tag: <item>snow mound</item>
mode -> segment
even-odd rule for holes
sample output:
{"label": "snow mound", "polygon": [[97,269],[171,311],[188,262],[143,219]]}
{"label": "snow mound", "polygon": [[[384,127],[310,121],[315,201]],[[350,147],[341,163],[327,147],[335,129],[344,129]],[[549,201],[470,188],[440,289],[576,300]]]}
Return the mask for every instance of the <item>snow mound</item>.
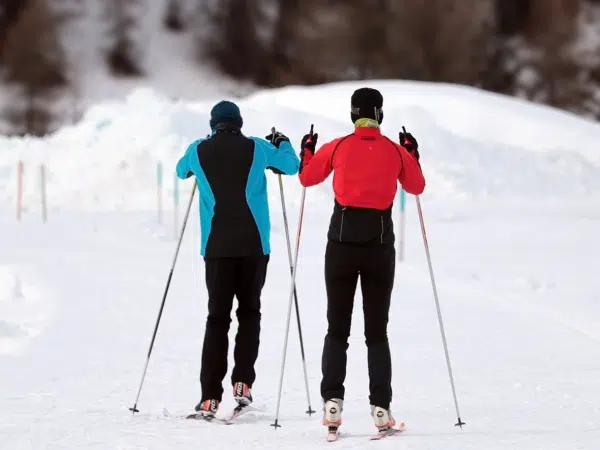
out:
{"label": "snow mound", "polygon": [[600,163],[600,153],[597,148],[597,143],[600,138],[600,125],[563,110],[466,86],[442,83],[395,81],[352,81],[304,88],[290,87],[256,93],[250,98],[265,103],[275,100],[278,107],[295,109],[310,113],[318,105],[319,114],[345,124],[349,113],[349,99],[353,90],[366,85],[372,86],[380,90],[384,96],[385,125],[394,124],[394,128],[404,125],[424,138],[431,130],[431,121],[439,128],[447,131],[453,135],[478,142],[485,142],[503,147],[511,146],[532,151],[556,151],[575,152],[584,156],[594,163]]}
{"label": "snow mound", "polygon": [[38,290],[31,286],[23,284],[21,277],[12,270],[0,265],[0,354],[12,354],[21,351],[30,339],[40,334],[48,317],[47,310],[41,302],[42,298],[39,294]]}
{"label": "snow mound", "polygon": [[[594,196],[600,194],[600,155],[593,146],[600,138],[600,126],[560,111],[468,88],[435,84],[384,81],[368,83],[381,90],[385,98],[383,132],[394,139],[403,125],[419,139],[424,170],[428,181],[426,196],[442,198],[457,197],[481,199],[516,195],[534,198],[565,196]],[[175,101],[148,88],[134,90],[124,101],[103,102],[89,109],[80,123],[63,129],[44,139],[0,139],[0,144],[5,150],[0,156],[0,187],[3,208],[14,209],[16,201],[17,163],[20,159],[25,165],[23,204],[26,211],[40,209],[41,190],[38,165],[45,164],[47,169],[47,196],[50,210],[154,210],[157,204],[157,164],[162,162],[164,173],[164,201],[167,208],[171,207],[175,182],[173,173],[176,162],[190,142],[207,134],[209,114],[213,101],[188,102]],[[287,134],[296,146],[313,123],[321,142],[352,132],[348,109],[349,97],[354,89],[367,83],[350,82],[316,87],[293,87],[259,92],[239,102],[245,120],[244,131],[250,135],[265,136],[273,126]],[[285,182],[293,191],[287,196],[295,200],[301,188],[295,178]],[[314,191],[331,196],[331,187],[327,184]],[[277,183],[271,183],[271,195],[278,196]]]}
{"label": "snow mound", "polygon": [[21,281],[19,277],[11,272],[9,272],[6,268],[0,267],[0,301],[7,299],[17,299],[23,297],[21,286]]}

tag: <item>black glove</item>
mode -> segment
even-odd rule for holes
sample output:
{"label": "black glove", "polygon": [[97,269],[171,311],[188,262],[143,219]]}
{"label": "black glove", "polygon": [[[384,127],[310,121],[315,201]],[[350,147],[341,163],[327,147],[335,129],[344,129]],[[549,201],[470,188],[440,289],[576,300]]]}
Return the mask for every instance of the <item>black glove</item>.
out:
{"label": "black glove", "polygon": [[279,148],[280,144],[285,141],[289,142],[289,138],[283,134],[277,131],[276,130],[275,134],[272,133],[266,136],[265,139],[271,142],[272,142],[275,147]]}
{"label": "black glove", "polygon": [[399,132],[399,141],[402,146],[418,160],[419,160],[420,156],[418,150],[418,142],[411,133],[406,132],[406,130],[403,126],[403,132]]}
{"label": "black glove", "polygon": [[307,134],[302,138],[301,145],[301,151],[300,155],[303,156],[305,151],[308,151],[314,155],[318,138],[318,133],[314,133],[316,134]]}
{"label": "black glove", "polygon": [[305,161],[304,160],[306,154],[308,153],[312,156],[314,156],[315,151],[318,138],[318,132],[313,134],[306,134],[302,139],[301,143],[300,160],[299,173],[301,173],[303,169]]}
{"label": "black glove", "polygon": [[299,171],[300,173],[304,165],[304,157],[307,152],[314,156],[318,139],[318,133],[313,134],[308,134],[303,137],[301,143],[300,158],[301,162]]}

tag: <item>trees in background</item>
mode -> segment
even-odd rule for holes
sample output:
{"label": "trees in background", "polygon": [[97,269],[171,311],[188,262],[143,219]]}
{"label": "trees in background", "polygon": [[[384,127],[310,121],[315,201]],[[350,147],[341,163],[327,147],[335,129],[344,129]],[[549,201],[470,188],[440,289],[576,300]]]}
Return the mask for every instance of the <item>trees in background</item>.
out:
{"label": "trees in background", "polygon": [[568,110],[596,119],[600,119],[600,103],[597,97],[600,85],[600,0],[497,0],[497,30],[502,39],[503,53],[502,73],[508,78],[509,82],[503,92]]}
{"label": "trees in background", "polygon": [[143,5],[141,0],[102,0],[105,10],[106,17],[108,21],[108,30],[107,37],[108,43],[106,56],[108,65],[112,73],[116,76],[136,77],[144,75],[142,60],[142,51],[139,33],[140,31],[139,20],[143,16],[142,11]]}
{"label": "trees in background", "polygon": [[166,29],[172,32],[182,32],[185,28],[184,11],[183,4],[181,0],[167,0],[167,4],[165,14],[163,19],[163,23]]}
{"label": "trees in background", "polygon": [[6,37],[10,28],[17,22],[20,13],[26,4],[21,0],[4,0],[0,6],[0,65],[3,59],[3,49],[4,51]]}
{"label": "trees in background", "polygon": [[352,0],[223,0],[216,2],[204,2],[201,10],[202,18],[208,25],[201,21],[197,25],[209,31],[198,38],[202,56],[212,59],[222,71],[234,77],[248,79],[264,86],[278,86],[297,83],[316,83],[344,79],[391,77],[446,81],[470,84],[479,84],[492,59],[493,51],[492,38],[494,34],[492,0]]}
{"label": "trees in background", "polygon": [[210,2],[200,2],[198,18],[196,22],[199,29],[196,38],[198,42],[198,57],[200,62],[213,61],[219,69],[228,75],[238,79],[249,79],[254,81],[264,62],[264,54],[263,43],[260,35],[264,28],[264,19],[261,8],[262,4],[260,0],[218,0]]}
{"label": "trees in background", "polygon": [[574,46],[578,37],[578,19],[582,3],[577,0],[531,0],[529,12],[522,36],[523,45],[520,49],[523,53],[521,63],[527,71],[521,85],[527,98],[559,107],[569,108],[580,102],[585,90],[582,81],[579,77],[582,68],[578,63]]}
{"label": "trees in background", "polygon": [[393,78],[460,83],[518,96],[600,118],[600,103],[596,105],[595,96],[600,80],[600,32],[595,40],[589,38],[590,27],[599,27],[599,0],[346,0],[223,0],[203,9],[203,19],[209,23],[210,35],[199,40],[203,58],[208,57],[222,70],[233,77],[247,79],[264,86],[280,86],[290,84],[310,84],[341,80],[376,78]]}
{"label": "trees in background", "polygon": [[[600,119],[600,24],[600,0],[163,0],[164,9],[156,32],[173,32],[196,43],[198,64],[212,63],[226,75],[268,87],[360,79],[405,79],[459,83],[517,96],[563,108]],[[140,31],[149,4],[141,0],[103,0],[100,4],[87,0],[4,0],[0,6],[0,69],[13,94],[8,113],[16,133],[42,134],[52,128],[54,99],[67,87],[75,104],[80,98],[77,86],[80,58],[72,56],[75,39],[80,57],[93,51],[86,42],[77,40],[87,33],[69,31],[74,21],[94,5],[104,9],[103,24],[106,28],[104,54],[107,68],[116,76],[144,77],[144,41]],[[70,49],[65,59],[65,43]],[[170,55],[164,55],[166,65]]]}
{"label": "trees in background", "polygon": [[23,6],[18,19],[6,32],[3,48],[3,72],[4,78],[10,88],[11,97],[5,104],[4,114],[12,127],[10,134],[20,134],[43,135],[56,125],[57,118],[54,108],[60,92],[67,84],[65,57],[59,39],[57,21],[49,8],[47,0],[28,0]]}

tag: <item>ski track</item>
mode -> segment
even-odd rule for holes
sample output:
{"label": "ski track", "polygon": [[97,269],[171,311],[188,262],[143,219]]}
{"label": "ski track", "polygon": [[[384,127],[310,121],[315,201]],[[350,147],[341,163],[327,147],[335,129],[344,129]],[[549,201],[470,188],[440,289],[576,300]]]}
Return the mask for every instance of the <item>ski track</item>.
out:
{"label": "ski track", "polygon": [[[264,294],[263,331],[255,392],[256,402],[267,407],[266,413],[250,413],[231,428],[162,417],[162,408],[188,412],[199,399],[198,372],[206,305],[197,240],[199,234],[194,212],[185,238],[135,418],[127,409],[132,406],[175,245],[167,226],[158,227],[152,213],[58,214],[47,225],[2,223],[3,228],[16,237],[2,257],[16,265],[29,261],[52,288],[57,301],[57,315],[21,358],[0,356],[4,370],[0,400],[0,434],[11,450],[31,449],[104,448],[134,449],[191,448],[316,448],[329,444],[351,449],[371,445],[407,449],[594,449],[600,442],[600,399],[592,393],[600,392],[600,342],[595,335],[599,315],[590,314],[588,332],[580,327],[565,297],[592,308],[597,281],[585,286],[574,285],[571,273],[553,274],[553,257],[572,262],[568,267],[593,275],[588,264],[600,250],[600,244],[583,239],[597,228],[596,220],[564,221],[558,216],[550,226],[547,218],[507,220],[496,225],[512,236],[512,252],[502,239],[488,240],[482,232],[498,233],[485,217],[454,218],[450,225],[443,205],[424,205],[462,417],[468,423],[462,431],[454,427],[455,415],[428,273],[414,210],[409,206],[407,262],[399,264],[389,329],[394,361],[394,415],[407,423],[408,431],[375,444],[366,441],[374,430],[368,413],[366,357],[359,295],[356,302],[349,357],[343,436],[335,445],[326,443],[318,394],[321,344],[325,331],[325,295],[322,277],[326,209],[308,209],[303,233],[298,282],[313,410],[318,412],[311,418],[305,415],[306,401],[294,316],[292,322],[279,430],[270,427],[274,417],[289,287],[289,270],[283,233],[273,234],[274,253]],[[537,267],[515,260],[515,251],[532,256],[575,227],[581,238],[539,259]],[[555,288],[540,291],[514,277],[518,274],[540,285],[554,283]],[[222,414],[233,405],[226,389]]]}

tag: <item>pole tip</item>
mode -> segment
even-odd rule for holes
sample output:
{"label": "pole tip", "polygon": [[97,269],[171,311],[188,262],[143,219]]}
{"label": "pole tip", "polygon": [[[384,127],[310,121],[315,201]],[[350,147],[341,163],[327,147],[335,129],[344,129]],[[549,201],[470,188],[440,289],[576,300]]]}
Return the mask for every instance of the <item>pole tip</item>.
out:
{"label": "pole tip", "polygon": [[276,421],[272,424],[270,425],[276,429],[281,427],[282,426],[278,424],[278,420],[274,420]]}
{"label": "pole tip", "polygon": [[455,425],[455,426],[459,426],[462,430],[463,425],[466,425],[466,423],[462,421],[460,417],[459,416],[458,421]]}
{"label": "pole tip", "polygon": [[137,405],[135,405],[131,408],[128,409],[133,412],[134,415],[135,413],[140,411],[137,409]]}
{"label": "pole tip", "polygon": [[309,405],[309,409],[306,411],[306,415],[307,414],[310,416],[317,411],[313,410]]}

